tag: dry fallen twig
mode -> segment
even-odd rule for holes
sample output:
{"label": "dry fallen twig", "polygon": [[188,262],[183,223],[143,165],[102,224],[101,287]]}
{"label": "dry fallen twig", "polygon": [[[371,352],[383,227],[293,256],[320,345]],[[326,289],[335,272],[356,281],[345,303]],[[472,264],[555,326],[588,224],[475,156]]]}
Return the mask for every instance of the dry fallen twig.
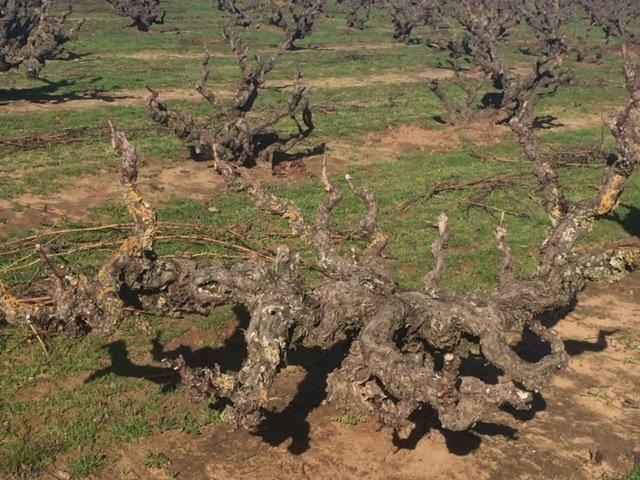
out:
{"label": "dry fallen twig", "polygon": [[524,185],[525,176],[522,174],[503,174],[466,182],[443,182],[435,184],[424,193],[400,204],[398,208],[404,209],[418,202],[425,202],[437,195],[445,193],[462,191],[491,192],[496,190]]}

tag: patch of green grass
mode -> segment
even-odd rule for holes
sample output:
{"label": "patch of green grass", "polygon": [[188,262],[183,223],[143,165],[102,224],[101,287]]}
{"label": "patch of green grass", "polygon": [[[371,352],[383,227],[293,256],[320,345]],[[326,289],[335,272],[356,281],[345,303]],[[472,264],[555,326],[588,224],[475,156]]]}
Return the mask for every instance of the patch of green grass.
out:
{"label": "patch of green grass", "polygon": [[68,472],[71,476],[72,479],[80,479],[89,477],[96,474],[105,466],[106,462],[104,454],[97,452],[93,452],[84,454],[71,461],[68,466]]}
{"label": "patch of green grass", "polygon": [[169,459],[165,453],[161,452],[149,452],[142,463],[147,467],[160,470],[164,469],[170,465],[171,463]]}
{"label": "patch of green grass", "polygon": [[362,417],[360,414],[350,413],[344,413],[346,414],[332,416],[331,421],[347,425],[353,426],[357,425],[362,421]]}
{"label": "patch of green grass", "polygon": [[69,447],[81,447],[94,443],[99,430],[99,423],[93,420],[80,418],[80,419],[72,422],[65,432],[64,440]]}
{"label": "patch of green grass", "polygon": [[640,466],[634,468],[631,472],[624,476],[623,480],[640,480]]}
{"label": "patch of green grass", "polygon": [[200,424],[195,417],[188,412],[184,412],[179,418],[179,423],[181,431],[187,434],[192,435],[200,435],[202,431]]}
{"label": "patch of green grass", "polygon": [[117,421],[113,427],[113,433],[115,438],[126,442],[130,442],[149,435],[151,431],[151,429],[147,419],[142,415],[136,415]]}
{"label": "patch of green grass", "polygon": [[205,421],[207,425],[215,425],[219,424],[222,420],[222,413],[219,409],[207,406],[205,408]]}
{"label": "patch of green grass", "polygon": [[199,317],[197,320],[202,329],[211,330],[216,330],[220,329],[229,318],[233,318],[235,315],[233,311],[234,307],[235,306],[227,305],[216,309],[209,315],[205,317]]}
{"label": "patch of green grass", "polygon": [[[84,57],[75,62],[53,61],[45,67],[47,82],[25,79],[21,71],[3,75],[15,88],[4,93],[5,99],[28,98],[39,101],[125,89],[143,89],[147,86],[188,88],[199,76],[199,55],[205,45],[223,57],[216,58],[214,78],[216,88],[231,88],[235,83],[238,71],[231,53],[220,39],[223,16],[205,0],[192,0],[168,13],[172,26],[158,26],[143,37],[124,27],[121,18],[83,3],[77,6],[74,15],[88,19],[82,34],[69,48]],[[187,148],[172,135],[154,125],[144,105],[123,107],[106,103],[103,107],[65,110],[63,114],[55,110],[0,115],[0,134],[9,138],[70,128],[88,127],[80,143],[25,150],[15,149],[5,155],[0,171],[0,200],[24,194],[50,195],[63,189],[79,176],[91,174],[111,175],[118,163],[110,151],[106,121],[114,117],[147,158],[152,158],[155,171],[145,171],[142,175],[152,175],[173,162],[187,159]],[[354,77],[366,79],[374,75],[397,74],[400,63],[404,74],[410,76],[442,64],[442,54],[423,45],[390,45],[389,22],[384,16],[375,16],[362,33],[347,29],[336,4],[329,8],[335,13],[317,24],[312,35],[299,45],[324,47],[334,45],[339,37],[341,49],[308,48],[283,56],[269,78],[289,80],[300,68],[310,80],[323,77]],[[417,76],[416,83],[399,85],[391,81],[356,87],[334,86],[329,82],[313,89],[311,99],[317,128],[311,143],[329,139],[358,143],[369,134],[403,123],[416,123],[438,129],[435,117],[444,115],[444,108]],[[600,65],[574,63],[578,84],[563,88],[540,104],[541,114],[555,114],[561,124],[563,115],[597,114],[623,102],[625,95],[620,75],[621,60],[613,45]],[[279,38],[273,30],[260,30],[244,32],[249,45],[263,51],[272,48]],[[287,91],[264,91],[256,105],[257,113],[267,113],[287,99]],[[211,112],[206,102],[169,101],[169,106],[202,115]],[[531,59],[509,46],[507,58],[510,64],[531,63]],[[585,34],[587,22],[579,18],[571,28]],[[515,40],[531,37],[531,32],[520,29],[512,35]],[[416,28],[416,36],[427,34],[427,29]],[[170,60],[154,53],[175,54]],[[391,48],[375,48],[380,42]],[[593,95],[594,87],[599,91],[596,101]],[[353,44],[353,51],[343,49]],[[185,59],[184,54],[196,55]]]}
{"label": "patch of green grass", "polygon": [[212,408],[208,405],[204,404],[193,410],[187,411],[179,407],[174,408],[170,415],[162,416],[157,420],[157,427],[162,431],[166,431],[175,430],[180,431],[189,435],[200,435],[205,427],[209,425],[215,425],[219,423],[221,419],[221,413],[219,410]]}
{"label": "patch of green grass", "polygon": [[56,450],[53,446],[45,443],[41,443],[37,440],[29,439],[25,439],[22,441],[15,441],[4,444],[0,450],[0,472],[16,475],[23,478],[27,478],[36,473],[51,463],[55,459]]}

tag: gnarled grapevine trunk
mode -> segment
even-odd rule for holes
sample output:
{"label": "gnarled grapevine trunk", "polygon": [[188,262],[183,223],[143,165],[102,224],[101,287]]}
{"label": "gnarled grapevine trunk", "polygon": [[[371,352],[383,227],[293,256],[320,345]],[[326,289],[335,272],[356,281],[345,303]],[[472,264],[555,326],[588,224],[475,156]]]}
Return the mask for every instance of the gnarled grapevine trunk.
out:
{"label": "gnarled grapevine trunk", "polygon": [[[553,94],[559,86],[569,83],[573,77],[564,67],[565,62],[574,49],[569,43],[562,28],[568,23],[569,7],[564,0],[518,1],[492,0],[464,0],[452,6],[452,15],[462,28],[463,38],[459,41],[452,40],[441,45],[442,49],[449,51],[450,61],[456,73],[453,83],[466,94],[462,106],[450,96],[439,80],[433,80],[428,87],[444,104],[452,123],[472,119],[480,110],[489,108],[499,112],[509,121],[520,106],[522,97],[534,94],[541,96]],[[530,72],[523,74],[508,66],[501,56],[499,43],[507,39],[514,26],[525,21],[540,40],[543,47]],[[484,80],[489,80],[494,90],[477,99]],[[469,71],[462,75],[461,59],[470,57],[472,64]]]}
{"label": "gnarled grapevine trunk", "polygon": [[295,49],[294,41],[308,37],[312,32],[314,23],[318,17],[324,13],[325,9],[325,0],[289,0],[282,5],[270,1],[266,3],[265,7],[268,19],[268,23],[281,29],[285,37],[292,39],[288,42],[287,49]]}
{"label": "gnarled grapevine trunk", "polygon": [[[203,62],[203,74],[195,89],[205,98],[213,110],[213,114],[209,118],[199,119],[183,112],[171,112],[155,90],[151,90],[149,108],[152,119],[158,123],[171,129],[180,139],[195,144],[197,153],[212,157],[216,144],[220,155],[226,160],[243,166],[250,167],[261,161],[273,162],[274,154],[288,151],[305,140],[314,130],[312,114],[309,104],[309,89],[302,85],[300,75],[296,78],[290,100],[287,104],[274,109],[271,113],[258,118],[250,115],[269,74],[282,54],[287,50],[293,40],[292,33],[284,37],[277,49],[267,60],[259,60],[255,63],[249,58],[245,44],[236,33],[225,30],[224,34],[235,55],[241,70],[242,77],[239,82],[238,88],[231,103],[222,102],[208,87],[211,55],[207,52]],[[286,136],[275,132],[275,127],[286,119],[292,119],[296,126],[296,130]]]}
{"label": "gnarled grapevine trunk", "polygon": [[249,16],[249,12],[257,11],[261,6],[256,2],[246,8],[241,8],[241,7],[236,0],[218,0],[218,9],[221,11],[226,12],[229,16],[230,23],[234,26],[241,27],[248,27],[253,24],[254,20]]}
{"label": "gnarled grapevine trunk", "polygon": [[394,28],[393,37],[394,41],[400,43],[408,43],[412,32],[415,27],[421,24],[432,24],[438,19],[442,7],[439,2],[428,0],[380,0],[380,8],[386,12],[390,19]]}
{"label": "gnarled grapevine trunk", "polygon": [[446,9],[441,2],[430,0],[343,0],[338,3],[345,3],[346,11],[347,25],[351,28],[362,30],[371,17],[373,10],[380,10],[386,13],[393,25],[393,40],[398,43],[408,43],[413,30],[416,26],[434,24]]}
{"label": "gnarled grapevine trunk", "polygon": [[357,29],[358,30],[363,30],[366,24],[370,19],[375,4],[375,0],[338,0],[338,3],[343,4],[345,7],[346,22],[348,27]]}
{"label": "gnarled grapevine trunk", "polygon": [[51,59],[60,53],[62,45],[76,38],[77,32],[82,23],[81,21],[74,29],[66,30],[68,17],[71,12],[71,6],[60,16],[53,16],[51,0],[0,0],[0,72],[5,72],[11,69],[24,65],[28,76],[34,78],[38,76],[47,59]]}
{"label": "gnarled grapevine trunk", "polygon": [[[251,430],[259,427],[272,382],[287,360],[288,351],[298,343],[326,347],[344,339],[349,348],[340,366],[328,377],[327,400],[343,410],[365,412],[393,429],[405,428],[414,414],[431,407],[445,429],[466,430],[502,404],[525,410],[532,400],[532,391],[542,390],[569,361],[561,337],[538,320],[539,315],[569,305],[588,280],[615,279],[640,264],[640,243],[634,242],[594,251],[575,248],[597,220],[613,210],[640,158],[640,90],[635,69],[625,51],[625,79],[631,99],[612,124],[617,153],[608,161],[596,196],[573,203],[554,191],[562,189],[551,168],[536,155],[535,138],[531,132],[534,97],[523,99],[511,122],[531,162],[553,225],[543,245],[536,274],[523,280],[512,275],[512,255],[502,223],[495,232],[496,245],[502,257],[499,289],[490,293],[465,293],[442,290],[438,285],[446,266],[446,250],[449,237],[446,214],[438,219],[439,236],[431,248],[437,264],[425,277],[422,291],[403,290],[395,283],[382,254],[388,239],[378,225],[378,206],[371,188],[358,188],[349,175],[346,183],[368,209],[357,230],[366,243],[361,255],[342,256],[330,233],[331,215],[343,194],[331,181],[325,164],[321,178],[328,198],[318,207],[315,222],[308,222],[295,204],[272,194],[222,155],[222,146],[213,145],[215,168],[233,191],[246,193],[264,210],[287,219],[294,234],[315,248],[317,265],[326,276],[320,284],[309,284],[304,277],[299,256],[287,246],[280,246],[275,263],[269,264],[259,259],[227,264],[204,262],[186,258],[160,259],[153,251],[157,217],[136,188],[138,153],[112,125],[113,146],[123,159],[121,179],[123,200],[135,222],[135,230],[93,279],[53,264],[45,250],[39,248],[42,262],[50,277],[54,306],[25,305],[0,283],[0,311],[10,324],[30,323],[43,328],[113,331],[129,304],[162,315],[186,313],[207,314],[222,304],[244,305],[252,317],[245,332],[247,356],[238,373],[224,372],[216,365],[203,369],[191,369],[180,356],[168,363],[179,372],[183,383],[201,396],[225,401],[224,418]],[[534,364],[520,357],[511,346],[522,339],[530,331],[549,345],[548,354]],[[465,359],[479,356],[499,372],[499,381],[494,384],[464,372]]]}
{"label": "gnarled grapevine trunk", "polygon": [[589,17],[592,27],[597,27],[601,29],[607,42],[612,38],[617,37],[626,37],[630,40],[637,43],[640,38],[630,27],[640,16],[640,4],[634,0],[579,0],[578,3],[585,11]]}
{"label": "gnarled grapevine trunk", "polygon": [[164,24],[164,20],[166,12],[159,13],[158,8],[160,4],[160,0],[107,0],[111,5],[116,14],[123,17],[128,17],[133,19],[133,24],[130,26],[135,26],[140,32],[148,32],[152,25],[157,24]]}

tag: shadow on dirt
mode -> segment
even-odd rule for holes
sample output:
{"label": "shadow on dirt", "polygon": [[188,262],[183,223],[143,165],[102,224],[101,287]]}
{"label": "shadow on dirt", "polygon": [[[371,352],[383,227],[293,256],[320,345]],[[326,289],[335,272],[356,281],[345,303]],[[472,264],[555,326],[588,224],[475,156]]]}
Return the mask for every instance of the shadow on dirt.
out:
{"label": "shadow on dirt", "polygon": [[[74,81],[63,80],[55,82],[40,78],[44,85],[38,87],[15,89],[0,89],[0,103],[6,103],[16,101],[26,101],[39,104],[47,103],[54,104],[60,104],[74,100],[82,100],[97,99],[108,103],[128,97],[120,95],[118,96],[105,93],[83,93],[77,92],[57,93],[60,89],[77,85]],[[83,80],[83,82],[94,83],[102,78],[95,76],[94,78]]]}
{"label": "shadow on dirt", "polygon": [[551,115],[541,115],[543,116],[538,116],[534,119],[533,124],[534,129],[543,130],[562,127],[565,124],[558,122],[558,117]]}
{"label": "shadow on dirt", "polygon": [[326,351],[319,347],[301,347],[290,355],[288,364],[300,366],[305,370],[305,378],[298,384],[296,393],[289,403],[281,412],[267,412],[266,418],[257,434],[266,442],[273,446],[279,445],[291,439],[288,449],[292,454],[302,454],[310,448],[310,425],[307,419],[310,413],[322,404],[326,397],[327,375],[340,365],[347,351],[347,346],[345,342],[339,342]]}
{"label": "shadow on dirt", "polygon": [[[550,345],[542,340],[533,332],[529,329],[526,329],[521,340],[514,348],[520,357],[529,362],[538,362],[551,353]],[[616,333],[618,330],[600,330],[597,337],[593,342],[589,341],[575,340],[568,339],[564,341],[566,351],[569,356],[576,356],[588,352],[599,352],[603,351],[608,347],[606,338]],[[542,324],[548,328],[552,328],[575,308],[576,303],[574,299],[574,303],[561,311],[549,312],[540,319]]]}
{"label": "shadow on dirt", "polygon": [[[239,324],[233,335],[226,339],[223,345],[219,347],[205,347],[193,350],[190,346],[183,345],[171,350],[165,350],[165,346],[161,343],[158,335],[152,339],[151,355],[154,360],[159,362],[165,359],[173,360],[182,355],[189,366],[193,368],[200,368],[209,367],[215,364],[219,364],[223,370],[229,370],[238,371],[246,354],[246,347],[243,332],[249,324],[249,312],[242,307],[237,307],[233,309]],[[180,379],[178,373],[167,367],[148,365],[138,365],[131,362],[125,340],[118,340],[105,345],[112,364],[103,369],[95,371],[84,382],[89,383],[110,374],[124,377],[145,379],[162,386],[162,391],[167,392],[176,388]]]}
{"label": "shadow on dirt", "polygon": [[608,346],[606,338],[618,332],[620,330],[599,330],[597,338],[595,342],[572,340],[565,340],[565,346],[567,353],[571,356],[576,356],[588,352],[603,352]]}
{"label": "shadow on dirt", "polygon": [[89,57],[96,54],[93,52],[77,53],[69,51],[65,51],[62,55],[57,56],[55,59],[56,62],[64,62],[75,61],[80,60],[86,57]]}
{"label": "shadow on dirt", "polygon": [[511,440],[518,439],[517,430],[504,425],[492,423],[479,422],[472,430],[460,432],[454,432],[442,430],[449,452],[458,456],[465,456],[473,452],[480,447],[482,441],[482,437],[488,436],[492,437],[497,436],[502,436]]}
{"label": "shadow on dirt", "polygon": [[[294,162],[315,156],[324,154],[326,151],[326,145],[324,142],[315,146],[306,148],[295,153],[281,152],[274,152],[272,159],[272,167],[275,169],[280,166],[289,162]],[[256,136],[256,152],[260,152],[273,144],[282,140],[278,135],[271,133]],[[189,145],[189,152],[190,158],[198,162],[208,162],[213,160],[213,153],[208,149],[199,150],[196,145]],[[243,166],[247,167],[255,167],[256,163]]]}
{"label": "shadow on dirt", "polygon": [[146,379],[152,382],[163,386],[163,390],[173,388],[177,385],[178,377],[176,373],[164,367],[160,367],[147,365],[138,365],[131,362],[127,346],[125,340],[118,340],[108,344],[104,347],[107,351],[112,364],[105,368],[95,371],[86,379],[84,383],[90,383],[100,379],[107,375],[112,374],[123,377]]}
{"label": "shadow on dirt", "polygon": [[273,156],[273,166],[275,167],[283,163],[296,161],[306,159],[306,158],[324,154],[326,151],[326,145],[324,142],[320,144],[312,147],[310,147],[295,153],[281,152],[276,152]]}

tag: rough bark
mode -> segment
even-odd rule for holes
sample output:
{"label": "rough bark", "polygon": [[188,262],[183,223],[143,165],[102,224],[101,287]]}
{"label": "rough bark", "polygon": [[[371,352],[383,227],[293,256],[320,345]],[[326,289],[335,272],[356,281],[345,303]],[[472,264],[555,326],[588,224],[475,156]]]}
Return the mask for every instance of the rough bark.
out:
{"label": "rough bark", "polygon": [[579,0],[578,2],[588,15],[590,20],[591,26],[601,29],[605,37],[607,44],[612,38],[619,37],[625,37],[629,40],[637,44],[640,38],[629,26],[640,17],[640,4],[634,0]]}
{"label": "rough bark", "polygon": [[257,10],[261,7],[258,3],[254,3],[246,7],[241,7],[237,1],[233,0],[218,0],[218,8],[219,10],[227,13],[231,24],[238,27],[249,27],[255,22],[249,14]]}
{"label": "rough bark", "polygon": [[[292,41],[292,36],[285,37],[272,55],[266,60],[256,59],[255,64],[250,58],[245,44],[235,32],[225,30],[225,38],[230,45],[236,57],[242,74],[234,99],[230,104],[223,102],[208,88],[211,55],[207,52],[202,64],[203,74],[196,87],[197,91],[208,101],[214,113],[208,118],[200,119],[183,112],[171,112],[155,90],[151,90],[149,109],[152,119],[158,123],[171,129],[180,139],[195,144],[197,153],[212,157],[215,144],[219,153],[225,160],[249,167],[260,161],[273,162],[274,154],[286,152],[305,140],[314,130],[313,120],[309,102],[309,89],[302,85],[300,74],[295,80],[290,99],[287,104],[274,109],[270,114],[256,118],[252,111],[269,73],[274,67],[278,59],[288,48]],[[286,119],[292,119],[296,125],[296,130],[288,135],[280,135],[273,128]]]}
{"label": "rough bark", "polygon": [[409,43],[413,28],[419,25],[426,25],[435,23],[440,17],[440,2],[429,0],[380,0],[380,6],[388,15],[394,27],[393,40],[398,43]]}
{"label": "rough bark", "polygon": [[286,49],[293,49],[297,48],[294,44],[295,41],[308,37],[312,32],[314,23],[320,15],[325,14],[326,4],[325,0],[289,0],[282,5],[269,1],[265,6],[268,23],[281,29],[285,37],[290,39]]}
{"label": "rough bark", "polygon": [[471,120],[475,116],[479,93],[482,86],[484,79],[462,74],[458,69],[454,74],[454,79],[452,83],[458,88],[464,92],[464,99],[462,103],[455,100],[444,87],[442,81],[435,79],[431,80],[428,86],[430,90],[443,104],[447,112],[449,123],[454,124]]}
{"label": "rough bark", "polygon": [[60,16],[55,16],[52,11],[52,0],[0,0],[0,72],[5,72],[11,69],[24,65],[28,76],[34,78],[38,76],[47,59],[55,58],[61,51],[63,44],[75,39],[82,22],[67,31],[67,20],[71,12],[71,6]]}
{"label": "rough bark", "polygon": [[406,43],[410,41],[412,31],[416,26],[433,24],[439,20],[443,9],[442,2],[431,0],[350,0],[341,2],[346,4],[345,11],[348,27],[362,30],[371,17],[372,11],[377,10],[385,12],[393,26],[393,40],[398,43]]}
{"label": "rough bark", "polygon": [[[572,52],[563,29],[568,21],[566,4],[553,0],[546,0],[537,2],[502,0],[465,0],[451,6],[452,16],[462,28],[462,39],[440,42],[440,48],[449,51],[450,62],[456,72],[455,84],[465,92],[465,99],[462,105],[452,99],[438,81],[432,81],[430,88],[443,103],[454,123],[457,119],[470,120],[482,109],[494,109],[508,121],[518,109],[523,96],[528,96],[534,92],[538,95],[552,95],[560,85],[568,84],[573,77],[564,66],[566,60]],[[541,40],[542,50],[534,63],[530,73],[522,74],[506,64],[500,54],[499,44],[508,39],[511,29],[520,22],[526,22]],[[484,80],[489,80],[494,90],[477,102],[476,97]],[[461,63],[464,58],[472,63],[466,74],[467,78],[462,84]]]}
{"label": "rough bark", "polygon": [[116,14],[123,17],[129,17],[134,20],[131,26],[135,26],[140,32],[148,32],[152,25],[157,24],[164,24],[164,20],[166,12],[159,13],[158,8],[160,4],[160,0],[107,0],[111,5]]}
{"label": "rough bark", "polygon": [[[640,157],[640,92],[635,69],[625,51],[625,71],[630,100],[612,124],[617,148],[615,158],[607,160],[599,191],[593,198],[572,202],[557,216],[541,250],[538,269],[530,278],[518,279],[512,273],[512,258],[503,221],[496,230],[496,245],[503,258],[498,290],[490,293],[466,293],[442,290],[437,284],[446,267],[447,217],[442,215],[437,223],[439,234],[431,249],[437,264],[425,278],[424,291],[405,291],[395,283],[382,254],[388,239],[378,225],[378,207],[371,189],[357,187],[349,176],[346,183],[368,209],[358,229],[366,243],[360,255],[343,256],[330,235],[331,214],[343,195],[331,181],[325,166],[321,177],[328,199],[318,207],[315,222],[308,222],[295,204],[272,194],[221,154],[223,149],[214,144],[214,166],[232,191],[246,193],[265,211],[287,219],[294,234],[314,247],[318,265],[327,278],[319,284],[307,283],[297,254],[286,246],[279,247],[276,261],[270,265],[258,259],[231,264],[209,263],[186,258],[160,259],[154,254],[155,214],[136,188],[138,154],[122,134],[112,130],[114,148],[123,158],[121,180],[123,201],[135,221],[136,229],[93,278],[56,265],[41,248],[42,263],[49,275],[54,305],[34,306],[17,300],[8,287],[0,283],[0,311],[8,323],[78,331],[113,331],[128,306],[163,315],[186,313],[208,314],[221,304],[243,305],[251,314],[246,332],[247,356],[239,372],[223,372],[218,365],[192,370],[181,357],[169,361],[187,387],[203,397],[224,401],[224,418],[251,430],[259,427],[272,382],[287,360],[287,352],[298,343],[328,347],[343,339],[349,347],[340,366],[328,377],[327,400],[344,411],[367,413],[385,425],[404,430],[415,413],[428,407],[436,413],[443,428],[465,431],[501,404],[525,410],[532,400],[532,391],[542,390],[569,361],[561,337],[538,321],[541,314],[568,306],[588,280],[608,280],[640,266],[640,243],[633,242],[595,251],[576,248],[597,220],[614,209]],[[525,360],[511,347],[530,331],[549,345],[549,353],[536,363]],[[479,356],[501,373],[497,384],[463,372],[464,359]],[[530,105],[526,99],[512,122],[514,129],[530,129]],[[545,198],[547,177],[539,174],[538,156],[529,154]],[[556,215],[552,201],[544,204]],[[524,136],[523,142],[534,142],[534,137]]]}

